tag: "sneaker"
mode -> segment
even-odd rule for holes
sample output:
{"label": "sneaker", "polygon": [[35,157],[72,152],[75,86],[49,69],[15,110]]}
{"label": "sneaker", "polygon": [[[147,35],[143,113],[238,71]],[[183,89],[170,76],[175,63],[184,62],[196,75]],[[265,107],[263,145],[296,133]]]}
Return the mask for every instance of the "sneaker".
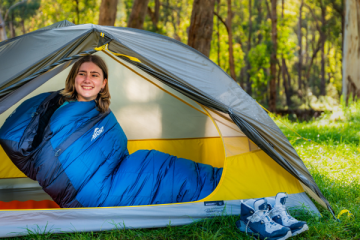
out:
{"label": "sneaker", "polygon": [[240,220],[236,222],[236,224],[240,231],[244,232],[257,238],[269,240],[284,240],[292,236],[291,230],[287,227],[282,226],[274,222],[269,216],[267,200],[264,198],[259,199],[255,200],[250,199],[244,203],[241,203],[241,213]]}
{"label": "sneaker", "polygon": [[293,236],[297,235],[309,229],[307,224],[303,221],[299,221],[291,216],[290,215],[287,210],[285,204],[287,197],[288,197],[286,193],[281,193],[277,194],[275,198],[267,198],[270,209],[269,214],[273,221],[283,226],[290,228]]}

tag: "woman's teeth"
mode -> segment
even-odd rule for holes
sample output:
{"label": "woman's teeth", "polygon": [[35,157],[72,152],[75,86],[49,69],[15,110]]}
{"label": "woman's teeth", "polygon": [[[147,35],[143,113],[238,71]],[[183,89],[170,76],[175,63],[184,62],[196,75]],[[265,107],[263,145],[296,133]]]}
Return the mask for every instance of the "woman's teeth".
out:
{"label": "woman's teeth", "polygon": [[81,88],[88,90],[92,89],[94,87],[84,87],[84,86]]}

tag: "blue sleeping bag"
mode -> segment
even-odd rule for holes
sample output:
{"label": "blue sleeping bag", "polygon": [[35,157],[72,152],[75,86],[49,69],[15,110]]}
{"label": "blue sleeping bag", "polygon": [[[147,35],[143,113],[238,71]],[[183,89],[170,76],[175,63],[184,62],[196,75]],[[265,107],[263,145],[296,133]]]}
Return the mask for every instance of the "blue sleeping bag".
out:
{"label": "blue sleeping bag", "polygon": [[38,181],[42,187],[60,207],[95,207],[141,205],[196,201],[205,197],[213,191],[219,182],[222,173],[222,169],[180,158],[154,150],[141,150],[129,155],[127,148],[127,138],[112,112],[100,113],[96,109],[95,102],[72,102],[59,108],[59,100],[61,96],[58,92],[41,94],[23,102],[8,118],[0,130],[0,143],[7,154],[16,166],[30,178]]}

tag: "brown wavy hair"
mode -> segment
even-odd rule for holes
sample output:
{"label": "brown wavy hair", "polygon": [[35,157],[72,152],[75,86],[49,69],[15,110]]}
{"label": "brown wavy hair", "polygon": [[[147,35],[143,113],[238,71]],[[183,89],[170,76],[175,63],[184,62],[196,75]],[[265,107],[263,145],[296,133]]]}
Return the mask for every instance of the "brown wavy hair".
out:
{"label": "brown wavy hair", "polygon": [[75,79],[82,64],[87,62],[91,62],[97,65],[101,69],[103,73],[104,79],[107,79],[107,81],[104,88],[99,92],[97,97],[95,101],[96,102],[97,110],[103,113],[109,109],[110,102],[110,98],[111,98],[109,89],[108,84],[108,69],[104,60],[100,57],[96,55],[86,55],[75,62],[70,71],[67,77],[65,85],[65,89],[60,92],[62,96],[59,102],[61,106],[65,101],[71,102],[70,101],[77,101],[77,93],[75,87]]}

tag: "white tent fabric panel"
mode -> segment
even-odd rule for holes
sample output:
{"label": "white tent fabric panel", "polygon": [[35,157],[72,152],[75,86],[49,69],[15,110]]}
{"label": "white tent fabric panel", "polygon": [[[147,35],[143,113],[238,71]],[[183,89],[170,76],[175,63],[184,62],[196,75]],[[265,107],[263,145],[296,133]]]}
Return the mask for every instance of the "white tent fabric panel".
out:
{"label": "white tent fabric panel", "polygon": [[232,121],[229,117],[222,113],[208,108],[205,108],[208,113],[210,114],[219,130],[223,141],[226,157],[229,157],[260,149],[254,144],[248,138]]}
{"label": "white tent fabric panel", "polygon": [[[235,129],[235,127],[238,127],[234,124],[229,124],[223,121],[221,121],[215,120],[216,123],[220,131],[222,136],[225,137],[246,137],[245,133],[244,135],[240,130]],[[234,125],[236,126],[233,126]]]}
{"label": "white tent fabric panel", "polygon": [[207,108],[205,108],[206,110],[216,122],[219,129],[223,137],[246,137],[246,136],[239,128],[229,117],[229,116],[224,114],[224,113],[211,109]]}
{"label": "white tent fabric panel", "polygon": [[[106,60],[111,73],[109,85],[112,94],[112,99],[111,108],[125,132],[129,140],[138,139],[168,139],[214,137],[218,137],[219,135],[211,120],[197,103],[175,91],[141,70],[137,69],[138,74],[124,67],[120,64],[102,53],[99,54]],[[120,59],[117,60],[123,64],[132,69],[132,66]]]}

